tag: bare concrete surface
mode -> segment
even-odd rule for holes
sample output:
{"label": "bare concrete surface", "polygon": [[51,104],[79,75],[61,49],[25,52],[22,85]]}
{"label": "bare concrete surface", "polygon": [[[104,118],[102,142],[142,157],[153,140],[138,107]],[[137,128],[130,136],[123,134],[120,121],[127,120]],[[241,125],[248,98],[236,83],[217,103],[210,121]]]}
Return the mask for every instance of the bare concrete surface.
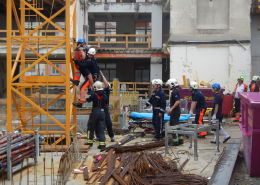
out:
{"label": "bare concrete surface", "polygon": [[[220,152],[215,151],[215,144],[211,144],[210,141],[214,139],[214,134],[210,134],[204,139],[198,139],[198,161],[194,161],[193,152],[193,148],[189,149],[188,146],[188,139],[184,138],[184,145],[175,147],[170,146],[169,153],[166,157],[168,159],[174,159],[179,158],[179,165],[183,164],[186,159],[190,159],[188,163],[184,166],[183,172],[186,173],[195,174],[210,178],[213,173],[215,166],[219,156],[226,144],[223,144],[223,139],[220,135]],[[46,180],[46,184],[51,185],[51,182],[56,184],[58,167],[59,167],[59,162],[62,152],[50,152],[48,153],[41,153],[39,165],[37,167],[37,177],[38,178],[34,179],[35,170],[34,169],[34,161],[32,158],[29,162],[29,185],[40,184],[44,184],[44,166],[43,159],[45,156],[46,162],[45,174]],[[106,152],[101,152],[97,147],[99,142],[94,142],[94,144],[87,153],[84,153],[83,156],[88,155],[87,159],[84,165],[88,166],[89,171],[92,165],[93,160],[93,156],[98,155]],[[231,137],[231,139],[238,139],[242,137],[242,134],[237,126],[224,126],[224,128]],[[137,138],[126,144],[123,146],[138,144],[145,144],[151,142],[153,135],[148,133],[145,137],[141,138]],[[78,185],[87,183],[83,179],[83,174],[78,174],[76,178],[73,178],[74,174],[70,174],[72,175],[67,183],[69,185],[76,184]],[[18,172],[14,172],[14,184],[19,184],[20,174],[20,164],[13,168]],[[22,172],[22,184],[27,184],[27,167]],[[164,147],[153,149],[149,151],[153,152],[161,153],[164,157]],[[52,179],[51,174],[51,160],[52,156],[54,163],[54,179]],[[109,137],[106,135],[106,145],[108,146],[116,143],[111,141]],[[246,172],[243,167],[239,172],[243,177],[247,178]],[[116,142],[117,142],[127,136],[115,136]],[[7,184],[11,184],[11,181],[5,183]],[[137,129],[135,132],[142,131]],[[75,168],[79,168],[80,164]],[[101,173],[105,174],[105,170]],[[128,133],[133,135],[133,132]],[[90,177],[92,174],[90,172]],[[0,183],[1,185],[1,178]]]}

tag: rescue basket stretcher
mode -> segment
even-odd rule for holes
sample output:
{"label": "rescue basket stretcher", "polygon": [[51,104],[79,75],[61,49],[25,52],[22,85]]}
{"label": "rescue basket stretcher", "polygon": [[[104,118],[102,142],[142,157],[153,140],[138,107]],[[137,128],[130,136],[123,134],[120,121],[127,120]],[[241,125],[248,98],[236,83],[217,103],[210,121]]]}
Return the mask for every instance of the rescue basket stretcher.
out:
{"label": "rescue basket stretcher", "polygon": [[[145,130],[145,133],[150,133],[154,131],[154,127],[152,123],[152,121],[153,113],[144,113],[132,112],[129,117],[129,121],[128,121],[130,128],[134,128],[139,127]],[[191,114],[184,114],[186,115],[181,115],[179,119],[180,122],[183,123],[187,122],[191,116],[189,115]],[[164,114],[164,123],[168,121],[170,121],[170,116],[167,116],[167,114]]]}

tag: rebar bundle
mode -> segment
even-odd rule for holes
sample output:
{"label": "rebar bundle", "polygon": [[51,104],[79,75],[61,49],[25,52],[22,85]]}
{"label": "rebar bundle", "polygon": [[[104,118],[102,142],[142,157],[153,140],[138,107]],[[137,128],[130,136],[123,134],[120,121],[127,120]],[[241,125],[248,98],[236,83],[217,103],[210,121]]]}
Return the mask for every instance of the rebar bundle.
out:
{"label": "rebar bundle", "polygon": [[[7,161],[10,160],[12,161],[12,165],[16,164],[20,162],[24,159],[30,157],[34,157],[35,155],[35,136],[34,138],[32,134],[27,134],[23,135],[19,132],[11,132],[1,137],[0,143],[0,158],[2,162],[0,165],[2,168],[6,168],[7,166]],[[9,136],[12,140],[11,141],[11,151],[12,159],[8,159],[7,156],[7,139]]]}
{"label": "rebar bundle", "polygon": [[[166,160],[162,155],[157,153],[143,152],[139,153],[135,152],[118,154],[113,152],[112,148],[107,155],[107,166],[105,175],[103,176],[99,173],[103,170],[101,168],[98,173],[91,175],[97,177],[92,181],[87,184],[93,184],[97,181],[103,185],[107,183],[111,177],[115,180],[112,183],[112,185],[120,185],[118,184],[127,185],[149,185],[153,184],[162,185],[176,184],[199,185],[204,185],[208,184],[208,179],[196,175],[188,174],[182,174],[178,169],[177,162],[173,160]],[[118,159],[120,163],[115,167],[116,161]]]}

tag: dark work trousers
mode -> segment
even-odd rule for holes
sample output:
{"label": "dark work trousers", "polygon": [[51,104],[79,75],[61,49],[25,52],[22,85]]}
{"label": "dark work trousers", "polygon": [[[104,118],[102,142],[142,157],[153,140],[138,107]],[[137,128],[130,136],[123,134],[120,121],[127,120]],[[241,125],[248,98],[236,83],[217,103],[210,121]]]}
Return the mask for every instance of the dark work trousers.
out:
{"label": "dark work trousers", "polygon": [[240,99],[239,98],[235,98],[235,113],[240,112]]}
{"label": "dark work trousers", "polygon": [[93,143],[94,133],[95,129],[99,138],[99,142],[101,143],[105,143],[105,131],[104,133],[105,127],[105,115],[104,108],[102,107],[95,107],[94,109],[93,107],[92,113],[90,115],[88,125],[88,132],[87,130],[88,138],[88,143]]}
{"label": "dark work trousers", "polygon": [[160,114],[159,108],[158,110],[154,110],[153,112],[153,116],[152,121],[156,134],[155,133],[155,138],[159,139],[162,137],[161,133],[162,135],[164,124],[164,114],[163,112],[162,117],[159,117],[159,112]]}
{"label": "dark work trousers", "polygon": [[[171,111],[170,116],[170,126],[172,126],[179,125],[179,121],[181,110],[180,112],[180,108],[179,106],[177,107],[173,110]],[[172,134],[173,139],[174,139],[176,138],[176,134]],[[178,134],[179,137],[183,135],[179,134]],[[178,128],[177,130],[179,130]]]}
{"label": "dark work trousers", "polygon": [[[108,133],[108,134],[110,138],[114,137],[113,128],[111,127],[113,127],[110,115],[109,110],[108,108],[105,108],[105,120],[106,126]],[[96,135],[98,139],[99,137],[96,130]]]}
{"label": "dark work trousers", "polygon": [[[204,125],[203,119],[206,109],[202,108],[198,109],[196,109],[195,119],[195,123],[200,125]],[[206,137],[207,133],[208,132],[203,131],[199,133],[200,136],[205,135]]]}

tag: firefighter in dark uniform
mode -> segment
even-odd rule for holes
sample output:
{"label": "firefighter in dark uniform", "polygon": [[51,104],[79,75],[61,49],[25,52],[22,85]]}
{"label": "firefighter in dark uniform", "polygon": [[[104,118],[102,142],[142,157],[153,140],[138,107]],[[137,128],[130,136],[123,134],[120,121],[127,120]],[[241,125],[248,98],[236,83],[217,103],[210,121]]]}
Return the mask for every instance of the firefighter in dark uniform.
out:
{"label": "firefighter in dark uniform", "polygon": [[[111,140],[111,142],[114,142],[115,140],[113,130],[112,126],[113,127],[109,111],[109,106],[107,106],[105,109],[105,120],[106,126],[108,133],[109,136]],[[109,105],[110,89],[110,85],[107,81],[105,77],[102,72],[101,70],[100,73],[102,77],[104,84],[104,90],[107,97],[108,104]],[[97,134],[96,133],[97,137],[95,140],[98,141],[99,139]]]}
{"label": "firefighter in dark uniform", "polygon": [[[86,72],[88,75],[91,74],[94,81],[95,82],[97,80],[99,72],[99,67],[94,58],[95,50],[94,48],[90,48],[88,52],[89,56],[88,55],[88,59],[86,59],[86,62],[79,62],[78,60],[74,59],[73,59],[75,63],[76,64],[82,68],[84,68]],[[78,103],[75,103],[74,101],[73,105],[79,108],[82,108],[82,104],[84,103],[85,97],[85,90],[90,84],[90,82],[87,77],[86,79],[82,85],[80,91],[80,98]]]}
{"label": "firefighter in dark uniform", "polygon": [[[212,113],[212,123],[215,124],[217,119],[221,124],[223,117],[222,113],[221,115],[222,110],[223,98],[221,94],[220,93],[220,84],[216,83],[215,82],[212,86],[212,91],[215,95],[213,106]],[[225,132],[224,128],[220,125],[219,126],[219,134],[223,136],[224,138],[223,144],[224,143],[226,143],[231,137]],[[215,136],[213,141],[210,142],[212,143],[216,143],[216,131],[214,134]]]}
{"label": "firefighter in dark uniform", "polygon": [[146,104],[143,108],[144,109],[151,105],[153,106],[153,116],[152,121],[155,131],[155,136],[152,141],[158,141],[161,137],[162,139],[162,135],[164,123],[164,116],[166,105],[166,97],[165,92],[161,89],[163,83],[162,80],[158,79],[154,79],[152,82],[153,87],[154,91],[153,90],[152,95]]}
{"label": "firefighter in dark uniform", "polygon": [[[198,90],[198,86],[197,82],[191,82],[189,85],[189,91],[192,92],[192,102],[190,112],[191,117],[193,115],[193,111],[195,108],[195,123],[200,125],[204,125],[203,120],[204,115],[206,111],[207,107],[206,103],[205,98],[201,91]],[[208,134],[204,131],[202,131],[201,133],[200,131],[198,138],[206,138],[204,137]]]}
{"label": "firefighter in dark uniform", "polygon": [[[172,78],[167,81],[166,84],[167,85],[169,90],[172,90],[170,100],[170,108],[167,112],[167,115],[170,116],[170,126],[174,126],[179,124],[179,119],[181,114],[180,107],[180,95],[178,91],[176,90],[181,87],[179,87],[176,79]],[[183,144],[183,136],[180,134],[172,134],[173,142],[168,145],[173,146],[177,146]]]}
{"label": "firefighter in dark uniform", "polygon": [[92,94],[89,98],[85,99],[84,103],[87,102],[93,102],[93,107],[92,112],[90,115],[88,123],[88,129],[87,134],[88,139],[87,143],[84,144],[87,145],[93,146],[94,131],[96,130],[97,133],[99,137],[99,144],[98,149],[102,149],[106,147],[105,140],[105,114],[105,107],[107,107],[108,106],[107,97],[104,93],[103,89],[103,85],[100,81],[96,81],[93,86],[94,88],[95,94]]}
{"label": "firefighter in dark uniform", "polygon": [[[86,42],[84,38],[79,38],[77,43],[77,47],[75,49],[74,54],[74,58],[80,62],[84,61],[88,55],[87,56],[88,50],[87,48],[99,48],[99,46],[93,45],[86,45]],[[81,73],[86,80],[87,77],[92,85],[93,85],[94,81],[93,83],[92,75],[86,73],[84,68],[81,67],[76,64],[75,65],[76,69],[75,73],[74,80],[69,80],[78,87],[80,80]]]}

